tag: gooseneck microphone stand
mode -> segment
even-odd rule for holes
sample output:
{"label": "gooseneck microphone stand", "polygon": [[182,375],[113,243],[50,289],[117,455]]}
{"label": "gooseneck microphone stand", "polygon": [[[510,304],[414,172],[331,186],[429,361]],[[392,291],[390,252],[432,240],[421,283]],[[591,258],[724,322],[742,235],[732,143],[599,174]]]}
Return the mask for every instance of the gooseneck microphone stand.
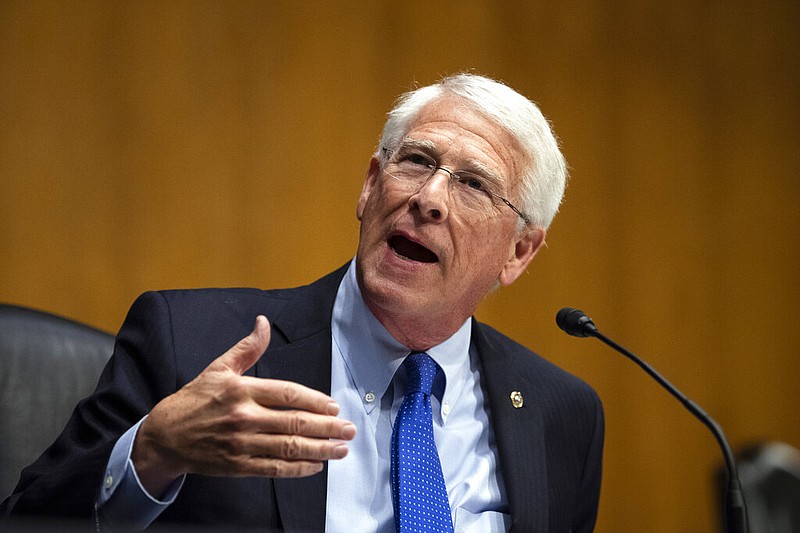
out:
{"label": "gooseneck microphone stand", "polygon": [[710,429],[722,450],[725,462],[727,474],[727,480],[725,496],[723,504],[723,520],[726,533],[747,533],[747,521],[746,506],[732,451],[719,424],[696,404],[690,400],[646,362],[625,348],[601,333],[590,318],[581,311],[573,308],[563,308],[557,313],[556,320],[559,327],[570,335],[578,337],[594,337],[600,340],[635,363],[654,379],[673,396],[703,424]]}

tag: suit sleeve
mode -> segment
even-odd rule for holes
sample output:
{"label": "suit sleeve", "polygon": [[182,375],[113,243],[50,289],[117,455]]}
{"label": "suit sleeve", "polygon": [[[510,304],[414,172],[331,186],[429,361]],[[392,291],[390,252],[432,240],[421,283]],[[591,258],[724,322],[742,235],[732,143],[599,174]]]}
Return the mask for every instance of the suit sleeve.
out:
{"label": "suit sleeve", "polygon": [[160,399],[176,390],[176,376],[170,313],[164,298],[158,293],[145,293],[134,302],[116,338],[114,352],[102,373],[95,392],[77,405],[60,436],[33,464],[24,469],[14,493],[0,506],[0,514],[68,517],[78,519],[91,519],[111,451],[121,435],[139,421]]}
{"label": "suit sleeve", "polygon": [[601,485],[602,469],[602,460],[604,440],[604,416],[601,401],[595,395],[594,410],[594,425],[592,429],[582,474],[576,513],[572,531],[576,533],[590,533],[594,531],[598,511]]}

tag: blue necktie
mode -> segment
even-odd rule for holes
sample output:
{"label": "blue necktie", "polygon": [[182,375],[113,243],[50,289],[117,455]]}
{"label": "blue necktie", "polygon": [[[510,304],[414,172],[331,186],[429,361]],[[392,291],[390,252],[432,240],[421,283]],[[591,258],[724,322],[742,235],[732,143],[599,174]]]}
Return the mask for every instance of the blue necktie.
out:
{"label": "blue necktie", "polygon": [[396,532],[403,533],[453,532],[450,508],[440,462],[434,440],[430,394],[438,366],[426,353],[411,353],[403,363],[407,374],[405,397],[398,413],[392,433],[391,462],[391,478]]}

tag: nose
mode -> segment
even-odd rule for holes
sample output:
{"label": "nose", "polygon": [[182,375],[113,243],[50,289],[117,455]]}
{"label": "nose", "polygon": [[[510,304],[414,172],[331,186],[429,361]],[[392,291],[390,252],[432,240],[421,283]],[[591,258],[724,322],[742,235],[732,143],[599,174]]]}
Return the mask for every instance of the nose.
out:
{"label": "nose", "polygon": [[442,222],[448,217],[450,197],[449,189],[452,176],[451,172],[439,166],[417,192],[409,198],[409,204],[412,210],[418,210],[423,219],[433,222]]}

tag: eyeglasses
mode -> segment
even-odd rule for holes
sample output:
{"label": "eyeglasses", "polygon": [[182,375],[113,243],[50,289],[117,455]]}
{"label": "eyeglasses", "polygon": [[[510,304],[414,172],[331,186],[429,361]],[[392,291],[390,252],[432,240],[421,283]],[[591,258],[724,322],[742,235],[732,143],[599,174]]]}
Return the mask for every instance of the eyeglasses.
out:
{"label": "eyeglasses", "polygon": [[382,147],[387,159],[384,165],[385,173],[396,180],[396,184],[409,192],[416,192],[432,177],[440,170],[448,174],[451,193],[459,206],[472,211],[488,215],[501,202],[515,212],[526,224],[530,223],[530,218],[517,208],[506,198],[494,192],[492,188],[497,186],[487,177],[467,171],[452,171],[439,165],[430,155],[416,148],[410,147],[402,147],[397,151]]}

